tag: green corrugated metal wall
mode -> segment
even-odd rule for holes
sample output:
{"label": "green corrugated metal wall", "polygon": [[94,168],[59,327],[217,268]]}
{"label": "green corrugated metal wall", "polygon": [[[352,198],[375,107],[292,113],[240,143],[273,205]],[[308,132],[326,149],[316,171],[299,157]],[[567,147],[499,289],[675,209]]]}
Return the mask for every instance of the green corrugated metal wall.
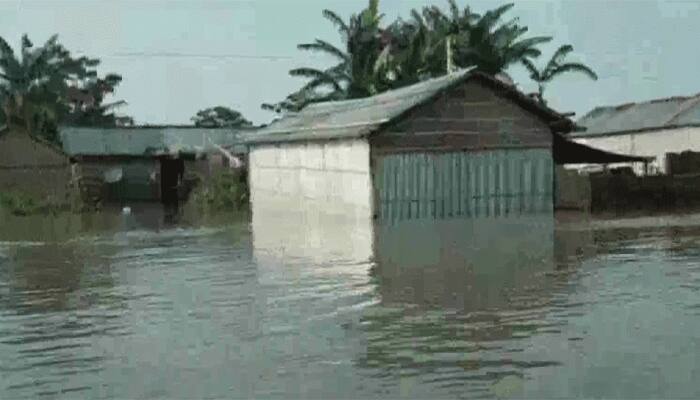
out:
{"label": "green corrugated metal wall", "polygon": [[379,219],[392,222],[406,220],[462,217],[467,218],[498,217],[551,213],[553,209],[553,164],[550,149],[509,149],[478,152],[427,153],[406,153],[383,155],[377,157],[375,181],[378,197]]}

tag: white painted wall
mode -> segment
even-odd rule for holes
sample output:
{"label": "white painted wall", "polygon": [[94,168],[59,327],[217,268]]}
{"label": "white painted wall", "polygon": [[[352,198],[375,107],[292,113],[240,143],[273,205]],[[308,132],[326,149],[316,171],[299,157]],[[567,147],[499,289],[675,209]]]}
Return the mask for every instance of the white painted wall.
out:
{"label": "white painted wall", "polygon": [[368,142],[363,139],[342,140],[344,141],[294,143],[254,146],[249,153],[249,177],[252,211],[262,212],[266,209],[303,211],[310,210],[321,210],[329,214],[355,215],[356,217],[371,218],[372,207],[371,202],[370,148]]}
{"label": "white painted wall", "polygon": [[[666,169],[665,154],[670,152],[677,153],[688,150],[695,151],[700,151],[700,128],[696,127],[668,129],[611,136],[584,138],[574,138],[576,142],[609,151],[625,154],[656,157],[656,160],[649,165],[658,173],[664,173]],[[636,173],[641,174],[643,170],[643,164],[637,162],[634,166]],[[572,167],[579,170],[584,165]]]}

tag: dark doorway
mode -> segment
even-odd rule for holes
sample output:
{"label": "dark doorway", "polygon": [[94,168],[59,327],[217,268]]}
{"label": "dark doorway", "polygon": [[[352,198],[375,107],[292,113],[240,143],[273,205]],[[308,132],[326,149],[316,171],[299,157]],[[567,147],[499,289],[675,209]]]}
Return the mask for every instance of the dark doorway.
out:
{"label": "dark doorway", "polygon": [[184,160],[180,159],[175,159],[161,158],[161,201],[168,209],[173,208],[177,211],[179,200],[179,188],[184,172]]}

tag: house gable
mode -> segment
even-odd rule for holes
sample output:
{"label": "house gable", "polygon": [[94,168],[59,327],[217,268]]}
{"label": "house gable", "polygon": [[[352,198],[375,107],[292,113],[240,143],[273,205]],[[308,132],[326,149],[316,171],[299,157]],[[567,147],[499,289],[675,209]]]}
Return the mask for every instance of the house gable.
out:
{"label": "house gable", "polygon": [[370,139],[373,147],[379,150],[396,151],[418,149],[449,150],[471,150],[518,147],[529,147],[550,148],[552,144],[552,131],[543,119],[531,112],[526,110],[506,96],[506,92],[489,87],[475,80],[468,80],[463,83],[434,98],[430,101],[409,111],[406,115],[378,132]]}

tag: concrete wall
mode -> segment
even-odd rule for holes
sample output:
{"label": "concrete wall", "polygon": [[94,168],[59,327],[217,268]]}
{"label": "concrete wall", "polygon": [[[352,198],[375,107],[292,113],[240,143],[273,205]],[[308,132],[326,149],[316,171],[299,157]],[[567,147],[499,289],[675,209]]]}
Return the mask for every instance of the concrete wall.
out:
{"label": "concrete wall", "polygon": [[68,201],[71,179],[71,167],[68,157],[60,151],[49,145],[33,139],[25,132],[8,131],[10,132],[0,133],[0,190],[7,191],[20,191],[44,199],[60,202]]}
{"label": "concrete wall", "polygon": [[[577,142],[608,151],[626,154],[657,157],[655,161],[651,164],[652,172],[665,173],[666,169],[665,154],[670,152],[679,153],[687,150],[700,151],[700,128],[696,127],[687,127],[689,128],[668,129],[646,132],[641,132],[611,136],[605,136],[586,138],[574,138]],[[643,174],[643,164],[637,162],[634,166],[635,173]],[[584,166],[571,167],[579,168]]]}
{"label": "concrete wall", "polygon": [[251,202],[254,212],[264,212],[265,208],[288,210],[305,210],[321,208],[328,214],[351,215],[370,218],[371,214],[371,191],[369,145],[364,139],[352,140],[264,145],[253,147],[249,155],[249,178]]}

